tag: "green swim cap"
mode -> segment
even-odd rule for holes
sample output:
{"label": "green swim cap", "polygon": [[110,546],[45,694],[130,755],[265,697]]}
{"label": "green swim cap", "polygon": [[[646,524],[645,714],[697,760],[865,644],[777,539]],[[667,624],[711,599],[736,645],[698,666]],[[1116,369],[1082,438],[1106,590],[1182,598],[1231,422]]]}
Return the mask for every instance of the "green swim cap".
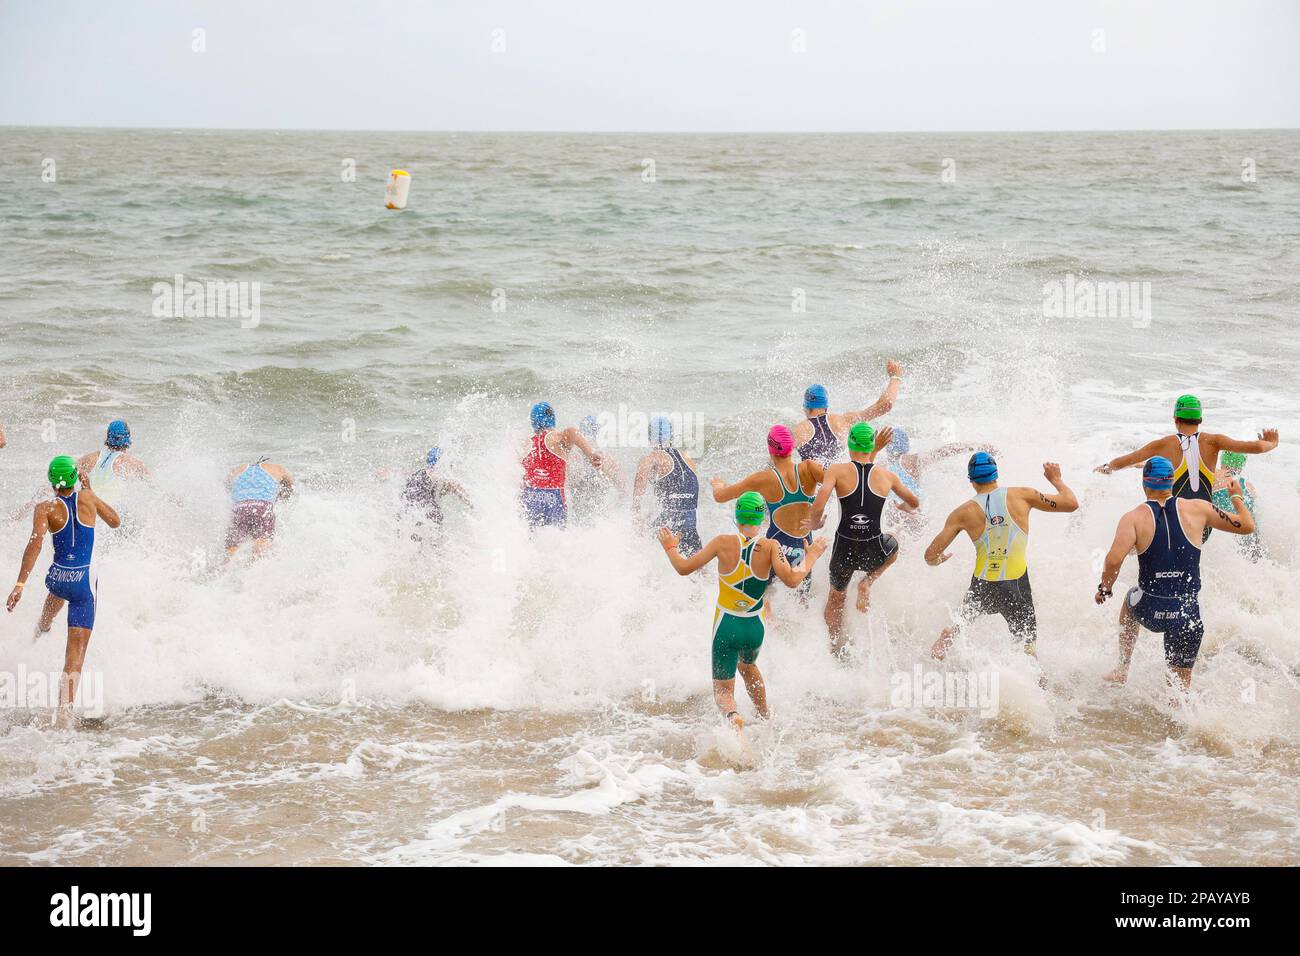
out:
{"label": "green swim cap", "polygon": [[1229,452],[1224,452],[1221,457],[1221,462],[1224,468],[1235,470],[1239,470],[1243,468],[1246,461],[1246,455],[1241,453]]}
{"label": "green swim cap", "polygon": [[1177,399],[1174,412],[1174,418],[1184,420],[1199,420],[1203,418],[1201,401],[1195,396],[1190,394],[1184,394]]}
{"label": "green swim cap", "polygon": [[54,489],[74,487],[79,477],[78,469],[76,460],[70,456],[60,455],[51,460],[47,473],[49,482]]}
{"label": "green swim cap", "polygon": [[756,526],[761,524],[766,514],[766,502],[762,495],[753,491],[748,491],[741,495],[737,500],[735,508],[735,520],[738,525],[747,526]]}
{"label": "green swim cap", "polygon": [[874,451],[875,439],[875,430],[869,423],[860,421],[854,424],[850,429],[847,440],[847,447],[851,452],[862,453],[870,453]]}

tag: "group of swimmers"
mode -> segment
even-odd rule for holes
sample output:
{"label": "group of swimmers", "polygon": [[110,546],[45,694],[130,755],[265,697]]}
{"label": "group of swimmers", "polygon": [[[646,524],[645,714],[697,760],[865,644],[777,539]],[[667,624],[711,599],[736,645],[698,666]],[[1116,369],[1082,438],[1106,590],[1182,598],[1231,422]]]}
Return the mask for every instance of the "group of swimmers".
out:
{"label": "group of swimmers", "polygon": [[[21,599],[47,534],[52,538],[53,558],[45,578],[47,594],[33,634],[36,640],[49,631],[57,614],[67,605],[68,638],[60,687],[57,717],[62,725],[68,726],[89,641],[95,623],[98,600],[98,565],[95,552],[96,526],[101,519],[111,529],[121,527],[120,496],[124,483],[136,480],[152,481],[152,473],[145,463],[129,451],[132,441],[129,425],[121,419],[108,423],[103,448],[77,458],[61,454],[49,462],[46,478],[55,496],[38,495],[33,504],[32,530],[22,555],[18,577],[6,601],[6,609],[12,612]],[[284,467],[264,458],[234,467],[226,479],[232,508],[225,540],[227,562],[245,542],[251,542],[254,559],[266,554],[275,532],[275,501],[293,493],[293,479]]]}
{"label": "group of swimmers", "polygon": [[[1037,655],[1037,620],[1026,555],[1031,511],[1068,515],[1080,506],[1055,461],[1042,466],[1051,493],[1025,486],[1002,486],[993,448],[952,442],[924,457],[913,452],[905,431],[870,423],[894,408],[903,368],[890,361],[888,385],[877,402],[857,412],[830,413],[826,388],[812,384],[804,394],[804,418],[792,428],[774,424],[767,434],[768,466],[731,485],[717,476],[710,481],[715,502],[734,501],[735,531],[701,542],[696,523],[700,487],[695,464],[672,444],[671,424],[663,417],[650,420],[650,450],[637,466],[636,495],[654,485],[660,501],[658,538],[676,572],[686,576],[716,561],[719,591],[712,626],[712,671],[715,702],[726,720],[739,730],[744,724],[735,706],[734,683],[738,672],[760,718],[768,714],[765,687],[757,661],[764,637],[773,578],[796,590],[805,601],[813,567],[833,540],[824,618],[833,655],[845,651],[843,612],[850,582],[858,574],[856,608],[868,612],[872,585],[899,559],[899,541],[885,529],[885,505],[893,498],[898,522],[914,533],[920,500],[920,464],[971,451],[965,471],[975,496],[952,510],[924,553],[928,565],[937,566],[952,558],[947,548],[964,532],[976,549],[972,578],[951,623],[932,644],[931,657],[942,661],[966,624],[986,614],[999,614],[1028,655]],[[1201,547],[1215,528],[1253,541],[1248,553],[1256,560],[1261,552],[1255,528],[1253,488],[1242,486],[1244,456],[1270,452],[1279,442],[1274,428],[1249,441],[1201,431],[1202,407],[1196,396],[1183,395],[1174,403],[1174,432],[1096,468],[1103,474],[1141,465],[1145,502],[1121,518],[1094,597],[1098,605],[1108,599],[1126,556],[1138,555],[1139,581],[1125,596],[1120,614],[1120,661],[1106,679],[1120,684],[1126,679],[1139,627],[1163,634],[1166,665],[1183,690],[1187,690],[1204,633],[1199,604]],[[522,506],[532,525],[558,525],[567,521],[566,470],[569,454],[576,447],[599,473],[603,468],[601,452],[580,429],[556,430],[554,409],[544,401],[531,409],[533,433],[523,459]],[[818,536],[832,495],[839,501],[839,516],[832,539]]]}
{"label": "group of swimmers", "polygon": [[[649,421],[650,447],[638,463],[631,493],[636,501],[652,488],[658,501],[658,538],[676,572],[686,576],[716,561],[719,591],[713,620],[712,671],[715,702],[726,720],[739,730],[744,724],[735,706],[734,681],[739,672],[757,714],[767,716],[766,692],[757,661],[765,633],[771,581],[776,578],[807,600],[811,572],[822,553],[833,543],[824,616],[833,655],[845,652],[843,613],[850,582],[859,573],[856,607],[867,613],[873,584],[899,559],[900,541],[885,529],[885,505],[893,498],[899,528],[916,533],[923,466],[969,450],[966,473],[975,496],[952,510],[924,553],[933,567],[952,558],[947,549],[964,531],[976,549],[973,575],[958,610],[931,647],[931,657],[942,661],[966,624],[985,614],[1001,615],[1027,654],[1036,654],[1037,620],[1028,574],[1027,549],[1031,511],[1068,514],[1080,506],[1056,463],[1046,462],[1042,473],[1054,492],[1000,484],[994,448],[953,442],[926,454],[914,453],[903,429],[871,424],[894,408],[904,370],[891,360],[887,385],[876,402],[858,411],[831,413],[826,388],[812,384],[804,394],[804,418],[792,427],[776,424],[767,433],[768,466],[735,483],[711,478],[714,501],[733,502],[735,531],[702,541],[697,528],[700,488],[696,463],[674,445],[671,420],[659,415]],[[1247,538],[1253,559],[1261,553],[1253,513],[1254,488],[1241,483],[1244,456],[1269,452],[1279,443],[1275,428],[1250,441],[1200,431],[1203,407],[1196,397],[1184,394],[1174,404],[1174,432],[1096,468],[1101,474],[1141,465],[1145,501],[1121,518],[1094,598],[1099,605],[1109,598],[1126,556],[1138,555],[1139,583],[1125,595],[1120,615],[1120,662],[1107,680],[1124,682],[1140,626],[1163,635],[1166,664],[1186,690],[1204,633],[1199,606],[1201,549],[1213,528]],[[18,577],[5,605],[11,612],[20,600],[48,533],[53,538],[54,558],[46,576],[47,597],[35,630],[39,638],[67,603],[68,639],[59,706],[62,721],[69,717],[94,621],[97,597],[94,545],[97,520],[117,529],[122,521],[112,501],[120,481],[151,477],[146,465],[130,453],[130,428],[121,420],[109,423],[103,448],[76,459],[62,454],[50,462],[46,476],[55,497],[37,502]],[[589,465],[584,482],[622,486],[622,476],[614,459],[597,448],[594,417],[577,427],[557,429],[554,408],[540,401],[530,410],[531,436],[521,448],[520,509],[532,527],[565,525],[569,517],[570,459],[575,449]],[[226,478],[232,505],[225,558],[251,540],[255,559],[265,554],[275,533],[275,503],[294,492],[294,480],[283,466],[264,458],[234,467]],[[416,517],[413,537],[442,523],[441,499],[449,492],[469,505],[467,489],[439,472],[440,449],[434,447],[402,487],[402,502]],[[819,536],[832,495],[839,501],[839,517],[832,537]]]}

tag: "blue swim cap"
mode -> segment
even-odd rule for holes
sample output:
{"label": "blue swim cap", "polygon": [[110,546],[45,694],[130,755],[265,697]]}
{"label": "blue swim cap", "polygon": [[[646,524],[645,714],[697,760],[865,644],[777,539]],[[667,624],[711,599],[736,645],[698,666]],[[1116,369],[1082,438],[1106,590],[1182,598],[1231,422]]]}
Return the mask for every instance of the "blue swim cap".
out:
{"label": "blue swim cap", "polygon": [[438,447],[433,447],[428,452],[426,456],[426,465],[431,468],[437,465],[441,455],[441,449]]}
{"label": "blue swim cap", "polygon": [[1172,489],[1174,474],[1173,466],[1169,459],[1161,456],[1156,456],[1147,460],[1143,468],[1143,487],[1152,490],[1168,490]]}
{"label": "blue swim cap", "polygon": [[910,440],[905,430],[900,427],[894,427],[892,439],[887,447],[888,454],[892,456],[898,456],[910,452]]}
{"label": "blue swim cap", "polygon": [[555,413],[552,407],[547,402],[538,402],[531,408],[530,418],[534,431],[548,430],[555,428]]}
{"label": "blue swim cap", "polygon": [[650,419],[648,431],[651,445],[658,447],[669,445],[673,437],[673,430],[671,421],[666,416],[655,416]]}
{"label": "blue swim cap", "polygon": [[981,451],[973,454],[968,462],[968,479],[972,482],[978,484],[984,484],[995,482],[998,477],[998,468],[995,459],[986,452]]}
{"label": "blue swim cap", "polygon": [[805,392],[804,401],[804,407],[810,409],[824,409],[828,407],[828,394],[824,385],[819,384],[809,385]]}
{"label": "blue swim cap", "polygon": [[105,445],[112,449],[123,449],[131,446],[131,436],[128,424],[122,420],[114,420],[107,426]]}

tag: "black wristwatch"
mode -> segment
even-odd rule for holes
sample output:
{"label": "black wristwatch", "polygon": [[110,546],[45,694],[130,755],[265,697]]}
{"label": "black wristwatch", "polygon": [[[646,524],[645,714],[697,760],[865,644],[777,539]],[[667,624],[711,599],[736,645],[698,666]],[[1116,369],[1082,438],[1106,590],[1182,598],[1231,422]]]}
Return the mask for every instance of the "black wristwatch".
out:
{"label": "black wristwatch", "polygon": [[1100,594],[1106,597],[1110,597],[1113,596],[1113,589],[1106,589],[1103,584],[1099,584],[1097,590],[1099,594]]}

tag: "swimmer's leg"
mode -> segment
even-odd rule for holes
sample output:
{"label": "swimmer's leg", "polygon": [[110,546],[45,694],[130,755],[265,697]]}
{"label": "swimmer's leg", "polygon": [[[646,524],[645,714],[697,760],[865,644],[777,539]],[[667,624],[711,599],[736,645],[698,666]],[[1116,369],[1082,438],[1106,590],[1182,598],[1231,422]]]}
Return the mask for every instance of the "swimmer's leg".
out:
{"label": "swimmer's leg", "polygon": [[857,610],[864,613],[868,611],[870,606],[870,590],[874,582],[898,559],[897,549],[882,565],[867,573],[859,583],[856,604]]}
{"label": "swimmer's leg", "polygon": [[933,644],[931,650],[931,658],[937,661],[943,661],[959,633],[959,628],[954,625],[944,629],[937,640]]}
{"label": "swimmer's leg", "polygon": [[843,632],[843,611],[847,593],[843,590],[836,590],[832,587],[828,592],[824,613],[824,617],[830,636],[832,654],[837,657],[841,655],[845,646],[845,638]]}
{"label": "swimmer's leg", "polygon": [[741,661],[738,665],[738,670],[744,682],[746,690],[755,708],[757,715],[762,719],[767,719],[769,714],[766,697],[765,686],[761,673],[755,663],[748,663]]}
{"label": "swimmer's leg", "polygon": [[976,589],[980,586],[973,578],[971,584],[954,615],[951,611],[952,624],[943,630],[931,649],[931,658],[937,661],[943,661],[955,640],[960,635],[962,626],[987,611],[981,596],[984,592]]}
{"label": "swimmer's leg", "polygon": [[1120,628],[1119,639],[1119,649],[1120,653],[1118,666],[1105,676],[1106,681],[1117,684],[1124,684],[1127,678],[1132,655],[1138,634],[1140,624],[1136,616],[1132,614],[1126,597],[1122,606],[1119,621]]}
{"label": "swimmer's leg", "polygon": [[66,603],[64,599],[58,597],[48,592],[33,634],[33,641],[37,640],[51,629],[54,619]]}
{"label": "swimmer's leg", "polygon": [[1169,677],[1171,684],[1185,695],[1190,691],[1192,676],[1192,667],[1180,668],[1171,667],[1169,670]]}
{"label": "swimmer's leg", "polygon": [[80,681],[82,669],[91,633],[91,628],[69,626],[68,638],[65,654],[65,660],[59,688],[59,705],[56,714],[56,725],[62,729],[70,729],[74,723],[72,708]]}
{"label": "swimmer's leg", "polygon": [[735,679],[726,680],[713,680],[713,687],[715,702],[720,712],[736,730],[742,729],[744,722],[737,712],[734,693]]}
{"label": "swimmer's leg", "polygon": [[1164,634],[1165,654],[1169,681],[1176,694],[1171,702],[1177,707],[1190,691],[1192,673],[1204,635],[1204,628],[1198,605],[1194,602],[1182,609],[1183,620]]}

